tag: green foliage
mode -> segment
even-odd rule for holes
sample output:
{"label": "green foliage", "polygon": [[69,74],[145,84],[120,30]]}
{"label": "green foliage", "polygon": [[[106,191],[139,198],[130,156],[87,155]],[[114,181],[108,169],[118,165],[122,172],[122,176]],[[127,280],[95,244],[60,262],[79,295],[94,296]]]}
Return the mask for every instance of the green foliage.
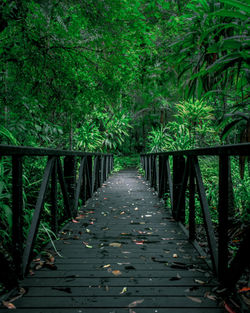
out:
{"label": "green foliage", "polygon": [[140,164],[140,160],[139,155],[138,155],[120,156],[116,155],[114,157],[114,167],[113,172],[117,172],[124,169],[129,168],[138,168]]}
{"label": "green foliage", "polygon": [[160,126],[160,128],[154,129],[149,133],[148,140],[148,145],[151,153],[152,152],[175,150],[183,150],[217,143],[219,139],[216,133],[214,123],[213,108],[202,101],[197,100],[195,101],[185,101],[176,105],[175,108],[177,112],[174,116],[175,120],[167,123],[165,127]]}

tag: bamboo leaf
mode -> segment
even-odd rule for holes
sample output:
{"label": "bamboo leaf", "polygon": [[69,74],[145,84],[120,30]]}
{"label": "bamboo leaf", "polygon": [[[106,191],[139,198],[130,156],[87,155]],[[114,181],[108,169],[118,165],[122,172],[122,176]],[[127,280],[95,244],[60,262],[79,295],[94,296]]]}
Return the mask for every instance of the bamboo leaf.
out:
{"label": "bamboo leaf", "polygon": [[229,5],[229,6],[233,6],[249,14],[250,14],[250,6],[246,4],[245,4],[242,2],[234,0],[221,0],[221,2],[222,2]]}

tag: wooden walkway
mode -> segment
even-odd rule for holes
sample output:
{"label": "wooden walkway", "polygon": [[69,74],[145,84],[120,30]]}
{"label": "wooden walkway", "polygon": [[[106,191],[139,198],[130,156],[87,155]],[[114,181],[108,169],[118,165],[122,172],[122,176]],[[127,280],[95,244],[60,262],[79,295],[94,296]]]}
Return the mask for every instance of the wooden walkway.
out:
{"label": "wooden walkway", "polygon": [[[135,170],[126,170],[111,176],[81,211],[76,221],[67,225],[60,234],[60,239],[54,243],[62,257],[57,256],[51,246],[49,250],[55,257],[55,266],[33,270],[34,274],[27,277],[21,284],[28,291],[24,296],[14,302],[16,308],[15,312],[36,313],[129,313],[147,313],[151,312],[166,313],[213,313],[224,312],[214,300],[210,299],[210,292],[216,282],[203,259],[199,257],[198,253],[187,240],[185,235],[171,217],[145,180],[139,176]],[[0,313],[10,311],[1,307]]]}

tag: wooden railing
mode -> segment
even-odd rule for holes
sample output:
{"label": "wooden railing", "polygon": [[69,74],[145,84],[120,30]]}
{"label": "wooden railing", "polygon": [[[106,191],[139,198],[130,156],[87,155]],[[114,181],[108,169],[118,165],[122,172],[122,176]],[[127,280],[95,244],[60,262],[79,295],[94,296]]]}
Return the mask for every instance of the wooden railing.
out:
{"label": "wooden railing", "polygon": [[[228,235],[228,219],[229,197],[230,156],[250,156],[250,143],[245,144],[229,145],[190,150],[183,151],[163,152],[157,153],[141,154],[141,163],[144,170],[146,179],[151,182],[151,186],[155,188],[158,192],[159,197],[163,197],[168,192],[169,194],[173,218],[182,225],[181,226],[200,253],[204,253],[200,247],[196,240],[195,201],[195,193],[198,192],[200,204],[201,206],[212,265],[212,267],[220,282],[227,287],[232,287],[236,283],[249,261],[248,253],[250,240],[250,224],[246,230],[245,235],[235,256],[229,266]],[[219,184],[218,207],[218,241],[216,238],[213,227],[207,198],[198,159],[200,156],[217,156],[219,159]],[[188,213],[188,232],[185,226],[185,213]],[[185,208],[186,200],[190,201],[189,202],[187,210]],[[172,158],[172,169],[170,165],[170,158]]]}
{"label": "wooden railing", "polygon": [[[22,278],[27,272],[32,257],[34,245],[47,192],[50,184],[51,218],[52,230],[57,233],[58,227],[57,200],[58,192],[58,181],[60,185],[63,198],[65,213],[65,220],[76,217],[80,198],[83,205],[101,185],[107,178],[113,167],[113,155],[109,154],[93,153],[86,153],[82,152],[61,150],[15,146],[0,145],[0,158],[9,156],[12,160],[12,197],[11,201],[12,205],[12,220],[13,224],[12,231],[12,257],[14,261],[15,269],[17,278]],[[23,202],[23,160],[29,158],[31,163],[34,157],[47,157],[47,162],[45,167],[39,192],[36,202],[31,224],[29,232],[25,244],[23,236]]]}

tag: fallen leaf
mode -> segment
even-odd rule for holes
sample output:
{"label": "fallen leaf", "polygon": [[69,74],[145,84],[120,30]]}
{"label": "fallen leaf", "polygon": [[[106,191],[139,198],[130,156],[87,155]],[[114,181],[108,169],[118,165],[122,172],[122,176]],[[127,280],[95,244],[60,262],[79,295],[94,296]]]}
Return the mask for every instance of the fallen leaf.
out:
{"label": "fallen leaf", "polygon": [[72,222],[75,223],[80,223],[80,222],[74,219],[72,219]]}
{"label": "fallen leaf", "polygon": [[113,274],[116,276],[117,276],[122,274],[120,270],[113,270],[112,273]]}
{"label": "fallen leaf", "polygon": [[133,209],[137,211],[138,209],[138,207],[135,207],[137,208]]}
{"label": "fallen leaf", "polygon": [[124,269],[129,270],[135,270],[135,267],[131,265],[129,265],[124,267],[126,268]]}
{"label": "fallen leaf", "polygon": [[177,273],[176,276],[170,278],[169,280],[173,281],[178,280],[182,279],[180,278],[182,277],[178,274],[180,273]]}
{"label": "fallen leaf", "polygon": [[194,279],[194,283],[195,282],[202,285],[203,284],[205,284],[205,282],[201,280],[197,279]]}
{"label": "fallen leaf", "polygon": [[47,269],[48,268],[52,270],[57,270],[57,266],[53,263],[47,262],[46,261],[44,265]]}
{"label": "fallen leaf", "polygon": [[205,297],[211,300],[216,301],[217,300],[216,296],[211,294],[210,292],[206,292],[204,295],[204,297]]}
{"label": "fallen leaf", "polygon": [[177,258],[179,256],[177,254],[173,254],[173,258]]}
{"label": "fallen leaf", "polygon": [[110,243],[109,246],[116,247],[121,247],[122,244],[121,243],[113,242],[114,243]]}
{"label": "fallen leaf", "polygon": [[[18,295],[17,295],[12,298],[8,300],[10,301],[6,301],[11,304],[13,303],[11,302],[13,302],[20,298],[27,292],[26,289],[25,289],[21,287],[19,290]],[[13,309],[15,309],[14,307]]]}
{"label": "fallen leaf", "polygon": [[3,306],[4,306],[9,309],[16,309],[15,305],[13,303],[6,301],[2,301]]}
{"label": "fallen leaf", "polygon": [[186,297],[188,298],[194,302],[198,303],[202,303],[202,300],[200,298],[188,296]]}
{"label": "fallen leaf", "polygon": [[92,232],[88,229],[86,229],[86,232],[88,233]]}
{"label": "fallen leaf", "polygon": [[120,293],[121,294],[123,294],[127,292],[127,287],[124,287]]}
{"label": "fallen leaf", "polygon": [[86,218],[85,217],[85,215],[82,214],[78,215],[75,219],[77,220]]}
{"label": "fallen leaf", "polygon": [[140,241],[134,240],[135,244],[139,245],[143,245],[144,243],[143,239],[142,241]]}
{"label": "fallen leaf", "polygon": [[37,263],[36,264],[34,268],[36,270],[37,270],[41,269],[44,265],[45,262],[43,261],[41,261]]}
{"label": "fallen leaf", "polygon": [[160,263],[166,263],[166,261],[164,260],[159,260],[154,257],[151,257],[152,261]]}
{"label": "fallen leaf", "polygon": [[88,248],[94,248],[86,242],[83,241],[83,244]]}
{"label": "fallen leaf", "polygon": [[238,291],[239,293],[244,292],[250,291],[250,287],[244,287],[242,288]]}
{"label": "fallen leaf", "polygon": [[142,300],[137,300],[133,302],[128,305],[129,308],[134,307],[136,307],[138,303],[139,304],[140,304],[144,302],[144,299],[140,299]]}
{"label": "fallen leaf", "polygon": [[111,266],[110,264],[106,264],[108,265],[104,265],[103,268],[107,268]]}
{"label": "fallen leaf", "polygon": [[237,313],[225,302],[224,301],[224,306],[227,311],[227,312],[232,313]]}
{"label": "fallen leaf", "polygon": [[186,264],[181,262],[173,262],[171,265],[172,268],[187,269],[190,267]]}

